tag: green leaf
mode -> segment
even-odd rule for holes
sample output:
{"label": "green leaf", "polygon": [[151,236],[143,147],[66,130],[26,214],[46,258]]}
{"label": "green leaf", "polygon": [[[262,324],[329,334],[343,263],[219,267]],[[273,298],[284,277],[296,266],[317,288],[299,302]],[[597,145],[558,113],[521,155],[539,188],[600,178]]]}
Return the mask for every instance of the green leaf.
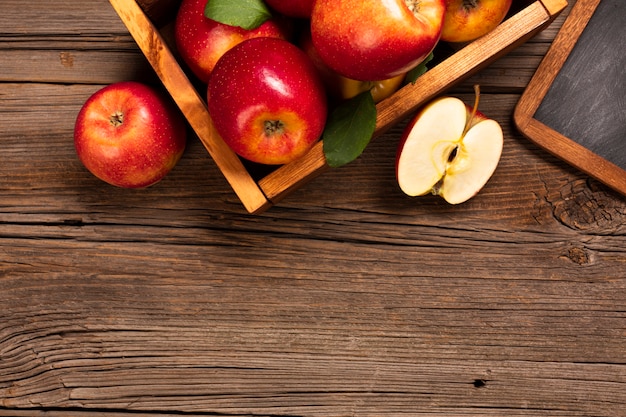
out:
{"label": "green leaf", "polygon": [[232,26],[237,26],[247,30],[251,30],[258,27],[267,20],[272,17],[270,11],[263,0],[208,0],[204,13],[206,17],[215,21]]}
{"label": "green leaf", "polygon": [[425,73],[428,69],[427,64],[434,59],[434,54],[431,52],[421,63],[407,73],[405,80],[408,83],[415,83],[418,78]]}
{"label": "green leaf", "polygon": [[370,92],[366,91],[354,97],[341,103],[330,113],[322,136],[324,153],[328,164],[334,168],[344,165],[356,159],[363,151],[369,143],[375,130],[377,113],[374,101]]}

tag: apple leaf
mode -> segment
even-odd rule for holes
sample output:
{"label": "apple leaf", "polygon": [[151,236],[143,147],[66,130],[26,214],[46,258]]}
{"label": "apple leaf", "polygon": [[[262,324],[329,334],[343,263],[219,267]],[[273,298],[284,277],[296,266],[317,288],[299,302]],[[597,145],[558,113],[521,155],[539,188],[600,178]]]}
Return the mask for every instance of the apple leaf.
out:
{"label": "apple leaf", "polygon": [[273,16],[263,0],[208,0],[204,13],[205,17],[223,24],[240,27],[247,30],[251,30],[258,27]]}
{"label": "apple leaf", "polygon": [[415,83],[418,78],[425,73],[428,69],[427,64],[434,59],[434,54],[431,52],[422,62],[407,73],[405,80],[408,83]]}
{"label": "apple leaf", "polygon": [[322,136],[324,152],[328,165],[334,168],[344,165],[356,159],[363,151],[369,143],[375,130],[377,113],[374,101],[370,92],[366,91],[354,97],[341,103],[330,113]]}

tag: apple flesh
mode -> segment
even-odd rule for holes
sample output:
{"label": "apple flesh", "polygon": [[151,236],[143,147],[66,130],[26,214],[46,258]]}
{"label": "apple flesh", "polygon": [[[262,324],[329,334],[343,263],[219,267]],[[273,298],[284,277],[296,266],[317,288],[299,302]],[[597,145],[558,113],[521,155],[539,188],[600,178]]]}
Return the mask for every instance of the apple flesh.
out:
{"label": "apple flesh", "polygon": [[445,0],[446,4],[446,12],[441,36],[441,40],[446,42],[457,43],[468,42],[476,39],[494,30],[505,18],[512,4],[512,0]]}
{"label": "apple flesh", "polygon": [[256,37],[273,37],[286,39],[289,35],[289,31],[286,25],[281,21],[274,19],[267,20],[256,29],[248,30],[239,27],[223,24],[207,18],[204,14],[205,6],[208,0],[183,0],[178,10],[174,25],[174,38],[178,52],[193,74],[206,84],[216,63],[225,52],[244,40]]}
{"label": "apple flesh", "polygon": [[77,115],[74,131],[74,141],[75,149],[80,160],[87,169],[98,178],[112,185],[125,188],[143,188],[154,184],[162,179],[177,163],[183,154],[186,143],[186,127],[182,116],[169,100],[160,92],[146,85],[136,82],[118,82],[102,88],[87,99]]}
{"label": "apple flesh", "polygon": [[443,197],[448,203],[455,204],[463,203],[478,193],[492,176],[498,164],[503,146],[503,133],[499,124],[476,110],[473,111],[459,99],[454,97],[443,97],[434,100],[422,108],[412,120],[407,124],[399,145],[396,162],[396,174],[398,183],[402,191],[411,197],[431,193]]}
{"label": "apple flesh", "polygon": [[289,17],[309,19],[311,16],[314,0],[265,0],[266,3],[275,10],[284,15]]}
{"label": "apple flesh", "polygon": [[288,163],[300,157],[309,150],[322,134],[327,116],[327,105],[324,87],[313,64],[304,52],[288,41],[274,38],[255,38],[244,41],[227,52],[218,62],[209,81],[207,92],[208,108],[216,130],[233,151],[245,159],[262,164],[277,165]]}
{"label": "apple flesh", "polygon": [[323,61],[335,71],[347,78],[364,81],[385,80],[407,72],[423,61],[430,53],[439,41],[445,12],[445,0],[317,0],[314,4],[310,24],[313,43]]}

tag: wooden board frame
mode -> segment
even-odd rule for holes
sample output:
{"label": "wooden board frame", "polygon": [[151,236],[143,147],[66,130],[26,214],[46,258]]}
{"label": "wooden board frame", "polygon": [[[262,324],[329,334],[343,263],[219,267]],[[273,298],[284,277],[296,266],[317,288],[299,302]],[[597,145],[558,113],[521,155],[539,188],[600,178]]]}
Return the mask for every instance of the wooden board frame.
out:
{"label": "wooden board frame", "polygon": [[[261,213],[307,182],[321,174],[329,168],[326,162],[321,141],[301,158],[276,169],[259,180],[255,180],[239,158],[232,152],[215,131],[204,100],[198,93],[180,65],[154,20],[167,19],[175,9],[176,0],[109,0],[162,82],[249,213]],[[521,10],[508,18],[490,33],[470,43],[432,68],[414,83],[405,86],[389,98],[377,104],[377,119],[374,137],[380,136],[394,125],[404,119],[426,102],[475,73],[523,43],[550,24],[567,5],[567,0],[534,0]]]}
{"label": "wooden board frame", "polygon": [[605,159],[577,142],[538,120],[535,116],[551,86],[556,79],[598,6],[602,0],[577,0],[552,44],[521,97],[514,111],[514,122],[519,131],[526,137],[544,149],[592,177],[626,196],[626,170]]}

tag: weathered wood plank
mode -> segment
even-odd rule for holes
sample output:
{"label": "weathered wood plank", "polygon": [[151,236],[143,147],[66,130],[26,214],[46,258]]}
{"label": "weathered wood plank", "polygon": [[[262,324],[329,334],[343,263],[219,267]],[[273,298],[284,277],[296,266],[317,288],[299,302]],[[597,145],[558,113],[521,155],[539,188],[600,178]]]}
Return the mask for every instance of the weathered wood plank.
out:
{"label": "weathered wood plank", "polygon": [[[4,365],[0,377],[0,392],[4,407],[77,407],[146,410],[164,410],[311,415],[330,415],[390,413],[424,408],[444,414],[452,403],[460,415],[479,409],[511,409],[520,414],[569,412],[573,415],[616,415],[624,401],[623,336],[625,279],[589,274],[587,281],[576,282],[553,263],[552,271],[542,259],[513,260],[506,276],[489,276],[487,258],[475,263],[472,247],[460,255],[446,254],[449,261],[439,275],[433,276],[424,265],[446,261],[432,257],[437,251],[422,240],[398,249],[394,245],[332,242],[294,244],[294,239],[276,237],[229,244],[166,245],[147,242],[128,243],[102,242],[94,246],[70,239],[59,240],[55,250],[39,242],[18,245],[19,269],[5,273],[2,304],[12,312],[0,329],[1,350]],[[136,256],[149,258],[152,272],[144,273]],[[254,261],[256,273],[241,264],[242,256]],[[288,243],[294,259],[289,261],[281,248]],[[362,259],[379,260],[354,264],[357,251]],[[82,253],[80,258],[63,257],[64,253]],[[45,266],[47,273],[28,273]],[[319,259],[333,259],[331,264],[320,264]],[[24,286],[23,276],[35,278]]]}
{"label": "weathered wood plank", "polygon": [[0,62],[0,70],[2,81],[9,82],[70,83],[97,84],[106,84],[118,81],[132,80],[156,83],[158,80],[143,57],[132,51],[109,52],[105,54],[98,51],[62,50],[39,51],[35,52],[28,50],[10,50],[0,51],[2,58]]}
{"label": "weathered wood plank", "polygon": [[102,35],[109,36],[113,34],[122,35],[127,33],[123,24],[110,5],[107,0],[92,0],[85,2],[79,2],[68,0],[56,0],[52,2],[32,2],[26,3],[19,0],[3,0],[2,4],[3,10],[0,31],[1,36],[14,36],[19,43],[19,36],[29,37],[36,36],[51,36],[53,40],[55,36]]}

